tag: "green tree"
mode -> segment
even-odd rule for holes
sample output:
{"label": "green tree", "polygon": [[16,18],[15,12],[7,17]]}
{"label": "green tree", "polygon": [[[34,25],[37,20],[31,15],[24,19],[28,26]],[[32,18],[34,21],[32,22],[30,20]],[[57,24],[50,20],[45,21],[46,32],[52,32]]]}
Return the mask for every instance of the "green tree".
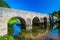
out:
{"label": "green tree", "polygon": [[57,27],[58,31],[58,40],[60,40],[60,11],[58,11],[58,27],[57,25],[58,29]]}
{"label": "green tree", "polygon": [[57,24],[58,34],[58,40],[60,40],[60,10],[58,11],[53,13],[53,15],[57,17],[57,21],[58,25]]}
{"label": "green tree", "polygon": [[9,35],[5,35],[7,36],[0,37],[0,40],[16,40],[12,37],[14,36]]}
{"label": "green tree", "polygon": [[58,12],[53,12],[53,14],[52,15],[56,17],[58,17]]}
{"label": "green tree", "polygon": [[9,8],[11,7],[4,1],[6,0],[0,0],[0,7],[4,7]]}

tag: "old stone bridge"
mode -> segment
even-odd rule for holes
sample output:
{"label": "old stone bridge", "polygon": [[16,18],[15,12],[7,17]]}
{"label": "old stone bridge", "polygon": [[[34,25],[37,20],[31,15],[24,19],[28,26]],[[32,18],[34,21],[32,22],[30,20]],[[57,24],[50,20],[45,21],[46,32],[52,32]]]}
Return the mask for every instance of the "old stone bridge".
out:
{"label": "old stone bridge", "polygon": [[37,18],[41,21],[38,22],[43,23],[44,21],[44,16],[47,20],[47,25],[50,25],[49,15],[48,14],[44,14],[35,12],[31,12],[22,10],[17,10],[8,8],[4,8],[0,7],[0,36],[2,36],[6,34],[7,34],[8,29],[7,31],[8,28],[8,24],[7,24],[10,19],[14,17],[16,17],[21,20],[21,22],[25,23],[26,27],[25,26],[26,30],[32,29],[32,23],[33,19]]}

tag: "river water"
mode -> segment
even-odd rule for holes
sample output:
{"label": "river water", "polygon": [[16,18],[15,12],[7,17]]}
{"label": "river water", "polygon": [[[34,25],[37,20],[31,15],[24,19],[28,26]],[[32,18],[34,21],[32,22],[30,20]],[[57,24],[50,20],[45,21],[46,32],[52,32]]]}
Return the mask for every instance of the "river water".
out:
{"label": "river water", "polygon": [[58,30],[56,29],[57,30],[53,30],[46,35],[45,37],[50,40],[58,40]]}
{"label": "river water", "polygon": [[[26,40],[58,40],[58,30],[57,29],[48,32],[49,32],[45,33],[46,31],[45,30],[41,30],[40,29],[38,31],[36,31],[38,28],[35,29],[35,32],[33,33],[33,30],[30,33],[27,32],[26,34],[23,31],[22,34],[25,34],[25,38]],[[13,36],[16,36],[19,35],[19,33],[21,33],[21,26],[19,25],[18,26],[16,25],[17,23],[13,25],[13,28],[14,28]],[[33,34],[34,35],[34,34],[40,36],[40,37],[37,38],[36,36],[35,36],[36,38],[35,39],[31,38]],[[28,37],[31,36],[30,38],[27,38]],[[21,23],[18,23],[18,24],[21,24]],[[44,35],[44,36],[41,36],[41,35]],[[48,30],[47,31],[48,31]],[[42,32],[43,31],[43,32]],[[45,31],[45,32],[44,32]],[[20,34],[21,35],[21,34]],[[22,36],[21,37],[22,37]],[[33,36],[34,37],[34,36]],[[27,38],[27,39],[26,38]]]}

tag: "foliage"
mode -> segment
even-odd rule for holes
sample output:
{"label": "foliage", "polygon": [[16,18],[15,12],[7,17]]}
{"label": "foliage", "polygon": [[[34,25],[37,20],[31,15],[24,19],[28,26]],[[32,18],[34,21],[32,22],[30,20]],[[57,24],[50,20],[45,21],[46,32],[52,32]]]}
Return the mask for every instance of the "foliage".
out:
{"label": "foliage", "polygon": [[8,27],[8,35],[12,35],[13,34],[13,30],[15,30],[11,27]]}
{"label": "foliage", "polygon": [[10,19],[8,23],[11,24],[13,24],[19,21],[19,19],[17,18],[14,18]]}
{"label": "foliage", "polygon": [[8,34],[11,35],[12,35],[13,31],[12,25],[19,21],[19,19],[17,18],[13,18],[9,20],[8,23]]}
{"label": "foliage", "polygon": [[8,21],[8,25],[9,27],[13,25],[14,24],[20,20],[17,18],[13,18]]}
{"label": "foliage", "polygon": [[9,35],[2,37],[0,37],[0,40],[13,40],[15,39],[11,36],[7,36]]}
{"label": "foliage", "polygon": [[60,16],[60,10],[56,12],[53,12],[53,15],[57,17]]}
{"label": "foliage", "polygon": [[6,0],[0,0],[0,7],[4,7],[9,8],[11,7],[4,1]]}
{"label": "foliage", "polygon": [[57,17],[58,17],[58,12],[54,12],[53,15]]}
{"label": "foliage", "polygon": [[[57,23],[58,23],[57,28],[56,29],[60,30],[60,24],[59,24],[60,23],[59,21],[60,21],[60,10],[56,12],[53,13],[53,15],[57,17],[57,20],[58,20]],[[59,22],[59,23],[58,22]]]}

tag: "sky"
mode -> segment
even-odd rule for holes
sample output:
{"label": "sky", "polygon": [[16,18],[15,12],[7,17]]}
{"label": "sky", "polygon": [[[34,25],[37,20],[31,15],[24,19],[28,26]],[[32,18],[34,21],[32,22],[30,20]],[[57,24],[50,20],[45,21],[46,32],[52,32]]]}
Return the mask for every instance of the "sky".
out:
{"label": "sky", "polygon": [[7,4],[9,4],[10,7],[14,9],[23,10],[35,12],[37,12],[45,14],[49,14],[59,10],[60,8],[60,0],[6,0]]}

